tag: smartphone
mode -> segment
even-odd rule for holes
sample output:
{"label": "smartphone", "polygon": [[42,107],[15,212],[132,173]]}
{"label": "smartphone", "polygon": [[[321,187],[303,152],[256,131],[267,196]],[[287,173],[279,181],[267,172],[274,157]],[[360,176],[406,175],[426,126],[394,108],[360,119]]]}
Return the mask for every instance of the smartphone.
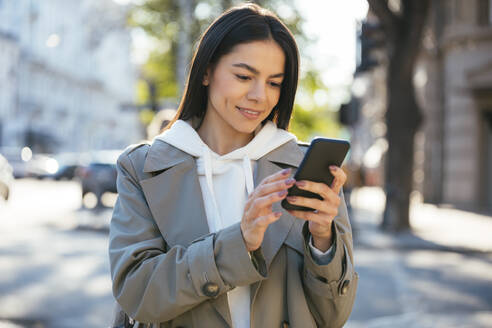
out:
{"label": "smartphone", "polygon": [[[342,164],[350,147],[349,141],[339,139],[315,138],[311,143],[294,177],[295,181],[306,180],[317,182],[322,182],[331,187],[334,178],[329,169],[329,166],[334,165],[341,167]],[[295,185],[288,190],[288,196],[298,196],[322,199],[320,195],[300,189]],[[281,204],[284,209],[289,210],[314,211],[312,208],[294,205],[289,203],[285,198]]]}

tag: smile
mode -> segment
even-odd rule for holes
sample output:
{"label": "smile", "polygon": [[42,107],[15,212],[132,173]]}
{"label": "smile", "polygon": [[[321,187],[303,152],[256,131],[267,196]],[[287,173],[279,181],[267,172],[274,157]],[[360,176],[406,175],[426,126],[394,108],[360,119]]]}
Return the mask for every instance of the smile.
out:
{"label": "smile", "polygon": [[245,109],[237,106],[236,107],[241,113],[242,114],[246,117],[250,119],[258,118],[261,113],[260,111],[254,111],[249,109]]}

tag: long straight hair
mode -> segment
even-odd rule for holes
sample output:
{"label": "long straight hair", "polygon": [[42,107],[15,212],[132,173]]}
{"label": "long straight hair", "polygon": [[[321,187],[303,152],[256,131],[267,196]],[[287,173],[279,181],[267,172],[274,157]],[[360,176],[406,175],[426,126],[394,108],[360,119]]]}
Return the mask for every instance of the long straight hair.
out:
{"label": "long straight hair", "polygon": [[195,52],[185,88],[176,116],[169,126],[178,119],[186,120],[197,119],[201,122],[205,115],[208,99],[207,87],[202,83],[208,67],[212,67],[219,61],[221,57],[231,52],[236,45],[255,41],[274,40],[282,49],[286,58],[284,70],[284,75],[279,100],[266,120],[270,120],[277,124],[278,128],[288,130],[298,83],[299,59],[297,44],[291,32],[279,19],[275,14],[255,4],[248,3],[228,10],[216,19],[207,29],[202,36]]}

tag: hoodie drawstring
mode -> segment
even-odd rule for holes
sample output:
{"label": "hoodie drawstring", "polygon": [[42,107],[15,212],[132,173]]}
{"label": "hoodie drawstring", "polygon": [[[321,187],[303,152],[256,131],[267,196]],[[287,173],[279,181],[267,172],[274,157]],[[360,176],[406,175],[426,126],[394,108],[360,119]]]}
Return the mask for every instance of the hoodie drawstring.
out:
{"label": "hoodie drawstring", "polygon": [[[213,162],[211,150],[207,147],[203,147],[203,157],[205,176],[208,189],[211,196],[212,201],[215,215],[218,219],[223,229],[224,223],[219,210],[213,184]],[[254,188],[253,173],[250,159],[248,155],[244,155],[242,162],[243,171],[247,193],[249,195],[253,192]]]}
{"label": "hoodie drawstring", "polygon": [[220,214],[219,208],[217,202],[213,186],[212,171],[212,156],[211,151],[208,147],[204,146],[203,149],[203,155],[205,174],[207,184],[212,201],[214,209],[215,215],[218,219],[222,228],[224,227],[224,223]]}
{"label": "hoodie drawstring", "polygon": [[251,161],[248,155],[243,156],[243,170],[245,178],[245,182],[248,195],[249,195],[253,192],[254,188],[253,176],[252,172]]}

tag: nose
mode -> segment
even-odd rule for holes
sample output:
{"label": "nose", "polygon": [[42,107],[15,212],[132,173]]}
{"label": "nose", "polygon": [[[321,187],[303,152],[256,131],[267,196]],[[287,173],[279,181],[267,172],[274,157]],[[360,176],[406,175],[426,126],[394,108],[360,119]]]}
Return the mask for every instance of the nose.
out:
{"label": "nose", "polygon": [[250,100],[255,101],[260,103],[266,101],[266,83],[265,83],[258,81],[256,83],[252,84],[252,85],[248,93],[248,99]]}

